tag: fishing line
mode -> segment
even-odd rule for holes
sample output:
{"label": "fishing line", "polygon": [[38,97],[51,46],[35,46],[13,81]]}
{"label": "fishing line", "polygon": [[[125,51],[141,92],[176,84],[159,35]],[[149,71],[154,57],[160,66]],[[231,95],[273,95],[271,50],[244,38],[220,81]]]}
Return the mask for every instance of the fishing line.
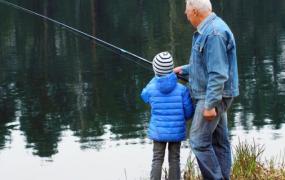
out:
{"label": "fishing line", "polygon": [[[46,16],[33,11],[17,5],[4,0],[0,0],[0,3],[2,3],[15,8],[36,16],[40,17],[44,19],[52,22],[65,28],[82,36],[83,36],[87,37],[101,45],[108,48],[109,49],[114,52],[125,57],[130,58],[130,57],[138,59],[148,64],[152,65],[152,62],[147,60],[146,59],[139,56],[128,51],[118,47],[103,40],[91,35],[77,29],[73,27],[67,25],[63,23],[53,19]],[[176,75],[179,76],[177,77],[187,82],[188,80],[184,77],[180,75]],[[138,64],[135,60],[134,62],[135,62]],[[148,68],[146,69],[151,69],[149,68]],[[116,50],[118,51],[113,51]]]}

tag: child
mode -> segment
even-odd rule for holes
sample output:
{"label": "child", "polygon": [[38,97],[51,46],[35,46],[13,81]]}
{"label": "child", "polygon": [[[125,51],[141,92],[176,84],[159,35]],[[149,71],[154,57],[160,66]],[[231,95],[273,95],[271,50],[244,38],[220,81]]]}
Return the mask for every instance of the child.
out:
{"label": "child", "polygon": [[151,174],[151,180],[161,180],[162,163],[163,164],[166,146],[168,144],[169,177],[167,178],[170,180],[176,180],[180,179],[180,151],[181,141],[186,138],[186,120],[192,117],[194,110],[188,89],[188,88],[177,82],[176,74],[173,72],[174,64],[171,54],[167,52],[161,52],[154,57],[153,62],[153,68],[155,75],[145,88],[142,90],[141,96],[145,103],[149,103],[151,107],[151,117],[148,130],[148,137],[153,140],[153,156]]}

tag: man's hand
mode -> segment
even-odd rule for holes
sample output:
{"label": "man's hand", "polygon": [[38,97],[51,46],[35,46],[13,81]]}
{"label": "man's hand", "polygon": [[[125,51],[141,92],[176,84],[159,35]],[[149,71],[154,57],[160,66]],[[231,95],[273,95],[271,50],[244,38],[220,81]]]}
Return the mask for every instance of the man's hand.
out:
{"label": "man's hand", "polygon": [[203,115],[206,120],[210,121],[214,119],[217,115],[217,113],[215,108],[213,108],[209,110],[205,109],[203,112]]}
{"label": "man's hand", "polygon": [[182,74],[182,66],[179,66],[173,69],[173,71],[177,74],[183,75]]}

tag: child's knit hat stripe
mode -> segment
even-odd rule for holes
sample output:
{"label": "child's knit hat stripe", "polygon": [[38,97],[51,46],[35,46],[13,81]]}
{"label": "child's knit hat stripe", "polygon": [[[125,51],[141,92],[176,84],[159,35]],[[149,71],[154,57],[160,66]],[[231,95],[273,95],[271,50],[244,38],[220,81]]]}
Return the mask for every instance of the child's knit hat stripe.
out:
{"label": "child's knit hat stripe", "polygon": [[168,52],[161,52],[154,57],[153,62],[153,69],[155,73],[155,74],[162,75],[168,74],[172,72],[174,67],[173,59],[170,53]]}

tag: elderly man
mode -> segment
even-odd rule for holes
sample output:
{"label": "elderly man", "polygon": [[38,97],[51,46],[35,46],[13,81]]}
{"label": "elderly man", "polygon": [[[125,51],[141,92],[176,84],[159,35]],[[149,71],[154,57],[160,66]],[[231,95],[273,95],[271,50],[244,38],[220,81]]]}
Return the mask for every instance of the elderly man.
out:
{"label": "elderly man", "polygon": [[217,180],[230,178],[231,164],[231,149],[228,135],[227,120],[227,111],[231,104],[234,97],[239,96],[238,81],[238,77],[236,51],[236,46],[234,37],[231,31],[225,22],[214,13],[212,11],[212,6],[209,0],[186,0],[186,8],[185,13],[189,22],[198,30],[193,34],[191,54],[189,64],[175,68],[174,72],[184,75],[189,75],[189,81],[193,98],[196,102],[196,108],[190,132],[190,141],[191,147],[196,157],[202,174],[205,179]]}

